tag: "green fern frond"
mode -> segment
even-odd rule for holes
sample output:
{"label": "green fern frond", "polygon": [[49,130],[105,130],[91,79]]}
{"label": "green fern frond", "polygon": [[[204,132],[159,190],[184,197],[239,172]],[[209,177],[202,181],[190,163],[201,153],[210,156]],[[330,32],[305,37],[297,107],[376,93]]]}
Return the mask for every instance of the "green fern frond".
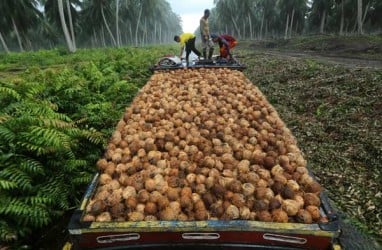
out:
{"label": "green fern frond", "polygon": [[0,215],[9,217],[13,218],[17,218],[18,224],[30,225],[35,228],[39,228],[45,225],[48,225],[51,220],[49,214],[48,209],[44,203],[40,203],[33,205],[19,197],[8,199],[2,199],[0,202]]}
{"label": "green fern frond", "polygon": [[15,139],[15,133],[6,127],[5,127],[1,125],[0,126],[0,140],[4,142],[1,143],[8,142],[10,142]]}
{"label": "green fern frond", "polygon": [[8,116],[10,115],[4,113],[0,113],[0,124],[5,122],[11,118],[11,116]]}
{"label": "green fern frond", "polygon": [[20,129],[24,130],[27,124],[29,126],[33,125],[37,125],[39,122],[39,118],[37,117],[33,117],[28,114],[24,114],[26,113],[18,115],[19,114],[13,114],[17,117],[12,118],[14,119],[9,119],[7,122],[7,126],[8,128],[12,128],[12,130],[19,129]]}
{"label": "green fern frond", "polygon": [[[58,105],[48,100],[39,100],[38,102],[39,104],[44,106],[48,108],[52,111],[52,114],[59,114],[60,113],[55,113],[58,109]],[[54,113],[53,112],[54,110]]]}
{"label": "green fern frond", "polygon": [[11,180],[12,184],[8,183],[8,187],[14,189],[18,188],[16,189],[26,190],[31,189],[32,185],[32,180],[28,174],[14,166],[15,167],[9,167],[4,169],[0,171],[0,185],[3,186],[3,184],[7,184],[5,182],[10,182],[7,180]]}
{"label": "green fern frond", "polygon": [[49,118],[47,119],[43,119],[42,121],[42,125],[47,127],[54,128],[70,128],[74,127],[74,124],[72,123],[66,122],[68,121],[64,121],[61,119],[53,119]]}
{"label": "green fern frond", "polygon": [[5,215],[24,216],[26,216],[30,214],[30,212],[31,208],[29,204],[25,204],[20,198],[9,198],[7,199],[2,199],[0,202],[0,214]]}
{"label": "green fern frond", "polygon": [[105,139],[105,135],[101,132],[96,130],[97,129],[91,128],[86,131],[83,131],[83,134],[85,137],[87,139],[92,143],[99,145],[105,144],[107,139]]}
{"label": "green fern frond", "polygon": [[6,153],[1,150],[0,151],[0,164],[2,165],[0,165],[2,169],[6,167],[7,166],[6,162],[7,163],[11,162],[9,160],[15,155],[12,153]]}
{"label": "green fern frond", "polygon": [[77,120],[76,119],[75,124],[85,124],[87,120],[86,118],[81,118]]}
{"label": "green fern frond", "polygon": [[44,104],[40,103],[27,103],[27,105],[24,104],[22,111],[21,109],[20,111],[24,113],[25,112],[30,115],[32,116],[43,117],[49,117],[53,116],[52,119],[55,115],[59,115],[50,107],[49,106],[50,102],[45,102]]}
{"label": "green fern frond", "polygon": [[33,206],[41,204],[50,205],[54,204],[54,199],[52,197],[42,196],[34,196],[30,197],[26,197],[25,200],[27,203],[32,205]]}
{"label": "green fern frond", "polygon": [[16,182],[7,180],[5,179],[1,179],[0,177],[0,189],[7,190],[9,190],[16,189],[18,186]]}
{"label": "green fern frond", "polygon": [[80,167],[84,167],[87,166],[88,162],[86,160],[82,160],[73,158],[65,162],[65,169],[70,172],[75,172],[76,169],[80,169]]}
{"label": "green fern frond", "polygon": [[13,89],[6,87],[1,87],[0,85],[0,94],[7,95],[12,97],[17,100],[17,101],[21,99],[21,97],[18,92]]}
{"label": "green fern frond", "polygon": [[25,86],[22,86],[26,89],[25,93],[25,97],[32,98],[33,98],[42,93],[45,91],[46,86],[42,84],[38,83],[31,82],[27,82],[23,84]]}
{"label": "green fern frond", "polygon": [[18,236],[17,237],[18,233],[15,228],[14,228],[9,225],[4,220],[0,219],[0,241],[5,242],[11,242],[17,240]]}
{"label": "green fern frond", "polygon": [[62,181],[68,179],[63,175],[56,175],[55,177],[51,178],[51,180],[40,187],[38,191],[38,196],[45,197],[51,199],[52,199],[53,203],[49,205],[52,206],[58,207],[63,210],[65,210],[69,208],[69,200],[68,202],[69,197],[74,196],[76,191],[72,185],[67,182]]}
{"label": "green fern frond", "polygon": [[22,138],[27,142],[33,143],[37,146],[45,147],[45,152],[65,151],[70,150],[71,142],[71,138],[67,135],[55,129],[45,128],[40,127],[32,126],[30,132],[22,132]]}
{"label": "green fern frond", "polygon": [[18,160],[20,161],[19,165],[20,169],[28,173],[35,174],[43,174],[44,172],[44,165],[40,162],[37,160],[23,156],[19,155],[21,156],[18,156]]}
{"label": "green fern frond", "polygon": [[73,86],[72,86],[68,88],[64,89],[64,94],[68,96],[72,96],[77,94],[81,92],[82,90],[83,92],[83,87],[80,85],[75,85]]}
{"label": "green fern frond", "polygon": [[42,146],[27,142],[17,142],[17,146],[20,147],[21,147],[31,152],[32,153],[36,153],[37,156],[45,155],[49,153],[50,151],[44,147]]}
{"label": "green fern frond", "polygon": [[80,173],[79,173],[74,177],[71,179],[72,183],[79,186],[84,185],[90,183],[94,175],[94,173],[82,172]]}
{"label": "green fern frond", "polygon": [[70,159],[75,159],[76,157],[73,151],[70,150],[66,150],[64,154],[65,158],[65,159],[69,160]]}

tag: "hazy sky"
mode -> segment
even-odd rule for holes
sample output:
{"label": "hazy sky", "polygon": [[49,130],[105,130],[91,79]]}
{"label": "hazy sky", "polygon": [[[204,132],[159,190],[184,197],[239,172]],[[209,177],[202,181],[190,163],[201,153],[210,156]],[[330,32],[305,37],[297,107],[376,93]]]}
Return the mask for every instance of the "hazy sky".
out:
{"label": "hazy sky", "polygon": [[182,21],[183,32],[187,32],[192,33],[196,30],[199,25],[199,20],[203,15],[205,9],[210,9],[214,7],[213,0],[167,0],[170,4],[173,11],[181,17]]}

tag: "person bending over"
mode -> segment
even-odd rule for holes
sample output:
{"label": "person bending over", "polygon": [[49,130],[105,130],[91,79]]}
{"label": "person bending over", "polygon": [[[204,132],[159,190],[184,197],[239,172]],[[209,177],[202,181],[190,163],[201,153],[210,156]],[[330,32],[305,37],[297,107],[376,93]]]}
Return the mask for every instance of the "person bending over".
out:
{"label": "person bending over", "polygon": [[190,33],[183,33],[183,34],[175,36],[174,37],[174,41],[180,43],[181,47],[180,56],[178,57],[182,58],[182,56],[184,48],[185,48],[186,52],[186,61],[188,67],[189,61],[189,56],[191,52],[194,52],[199,58],[201,55],[201,54],[195,47],[195,43],[196,37],[194,34]]}
{"label": "person bending over", "polygon": [[213,42],[219,44],[220,52],[220,57],[228,60],[232,59],[232,56],[231,51],[237,44],[237,40],[233,37],[229,35],[220,35],[212,34],[211,37]]}

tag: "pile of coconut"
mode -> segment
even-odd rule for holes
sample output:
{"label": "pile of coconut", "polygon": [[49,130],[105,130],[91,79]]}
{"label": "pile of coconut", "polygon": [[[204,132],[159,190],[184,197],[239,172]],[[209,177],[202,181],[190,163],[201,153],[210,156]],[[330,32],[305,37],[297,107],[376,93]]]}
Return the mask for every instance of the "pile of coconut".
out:
{"label": "pile of coconut", "polygon": [[94,195],[87,205],[83,221],[160,221],[176,220],[183,221],[206,220],[253,220],[269,222],[315,223],[322,219],[319,211],[321,186],[308,173],[306,162],[293,135],[258,88],[246,78],[242,72],[225,69],[184,69],[175,71],[156,72],[142,89],[125,112],[109,142],[104,156],[97,163],[100,173],[99,183]]}

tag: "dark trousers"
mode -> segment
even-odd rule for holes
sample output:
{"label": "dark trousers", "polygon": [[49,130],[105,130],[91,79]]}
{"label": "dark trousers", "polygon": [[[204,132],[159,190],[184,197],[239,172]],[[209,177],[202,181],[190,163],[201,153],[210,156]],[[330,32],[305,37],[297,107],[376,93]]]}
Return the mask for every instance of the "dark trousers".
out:
{"label": "dark trousers", "polygon": [[194,52],[199,58],[201,55],[201,54],[195,47],[195,43],[196,37],[193,38],[188,40],[185,45],[186,55],[186,60],[188,63],[189,56],[192,50],[193,53]]}

